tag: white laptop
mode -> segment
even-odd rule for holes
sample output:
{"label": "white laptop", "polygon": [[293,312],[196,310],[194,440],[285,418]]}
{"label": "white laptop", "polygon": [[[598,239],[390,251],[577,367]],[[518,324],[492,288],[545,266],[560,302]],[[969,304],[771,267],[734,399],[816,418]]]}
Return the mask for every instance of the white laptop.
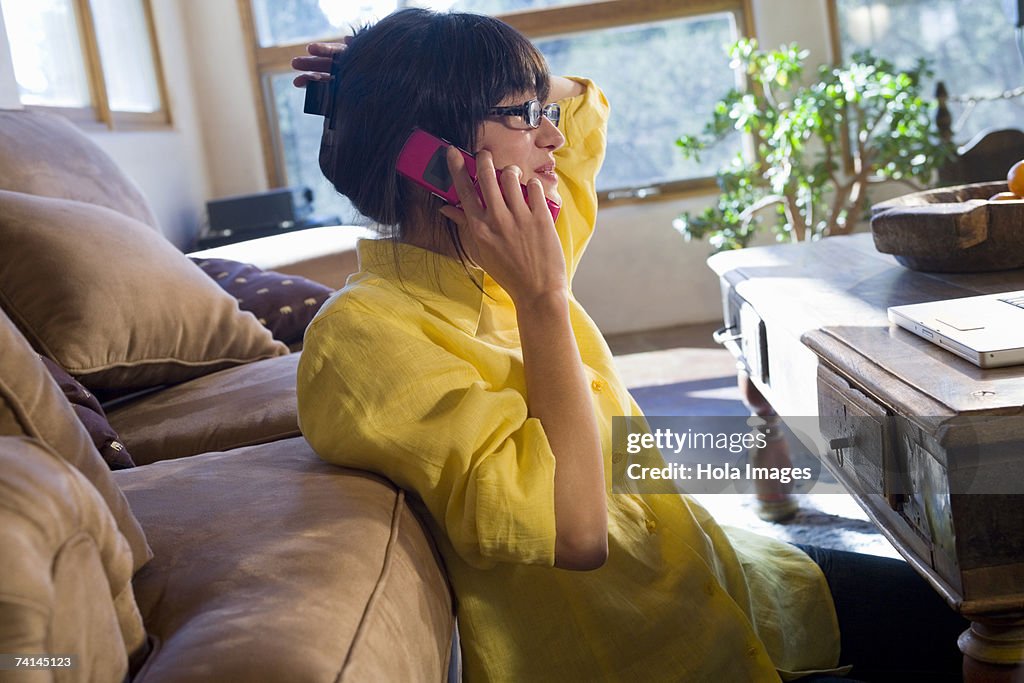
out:
{"label": "white laptop", "polygon": [[888,307],[888,316],[890,321],[983,368],[990,368],[1024,364],[1024,290],[1010,292],[900,306]]}

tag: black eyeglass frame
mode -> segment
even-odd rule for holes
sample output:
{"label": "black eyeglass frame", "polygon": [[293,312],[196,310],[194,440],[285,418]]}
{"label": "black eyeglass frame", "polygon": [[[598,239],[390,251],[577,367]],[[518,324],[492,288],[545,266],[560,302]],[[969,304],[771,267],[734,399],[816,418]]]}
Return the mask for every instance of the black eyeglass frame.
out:
{"label": "black eyeglass frame", "polygon": [[550,103],[542,106],[538,99],[532,99],[520,105],[514,106],[494,107],[489,110],[489,115],[502,116],[518,116],[531,128],[535,129],[540,126],[542,117],[551,121],[556,128],[560,120],[560,106],[556,103]]}

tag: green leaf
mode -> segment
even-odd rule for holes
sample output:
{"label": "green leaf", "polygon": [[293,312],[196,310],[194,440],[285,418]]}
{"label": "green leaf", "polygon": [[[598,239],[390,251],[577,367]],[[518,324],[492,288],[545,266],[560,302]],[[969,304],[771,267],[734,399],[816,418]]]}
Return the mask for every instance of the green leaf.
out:
{"label": "green leaf", "polygon": [[[930,68],[921,58],[909,72],[897,72],[891,63],[868,52],[856,53],[848,64],[818,69],[818,81],[802,87],[799,81],[808,52],[793,44],[774,50],[762,51],[754,40],[740,40],[727,49],[735,68],[743,68],[755,86],[744,92],[733,90],[716,103],[702,137],[682,134],[675,142],[685,156],[694,158],[705,145],[735,129],[757,136],[756,162],[736,157],[715,176],[721,192],[715,205],[698,215],[682,214],[673,225],[689,239],[707,239],[716,250],[745,246],[758,230],[771,229],[779,239],[794,239],[796,231],[788,216],[799,216],[807,224],[812,240],[830,234],[847,215],[860,215],[868,206],[831,205],[837,193],[835,179],[845,182],[838,141],[848,134],[860,144],[867,175],[897,178],[911,177],[926,182],[951,155],[950,145],[939,140],[932,129],[932,106],[922,95],[919,84]],[[788,215],[783,205],[748,216],[747,209],[770,195],[785,195],[790,205]]]}

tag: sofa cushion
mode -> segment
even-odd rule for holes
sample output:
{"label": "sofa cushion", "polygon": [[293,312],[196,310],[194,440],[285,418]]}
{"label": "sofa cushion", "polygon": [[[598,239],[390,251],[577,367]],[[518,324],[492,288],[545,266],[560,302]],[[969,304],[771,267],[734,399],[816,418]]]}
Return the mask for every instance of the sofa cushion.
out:
{"label": "sofa cushion", "polygon": [[276,339],[289,345],[302,340],[306,328],[319,309],[333,291],[329,288],[303,277],[287,275],[273,271],[265,271],[253,265],[225,259],[203,259],[193,258],[194,262],[223,289],[236,299],[241,309],[253,313],[261,324],[268,328]]}
{"label": "sofa cushion", "polygon": [[52,377],[56,381],[64,396],[69,402],[79,420],[85,428],[98,452],[111,469],[124,469],[135,465],[129,452],[116,432],[110,424],[102,407],[96,397],[62,368],[50,359],[40,356],[41,360]]}
{"label": "sofa cushion", "polygon": [[260,268],[304,277],[334,289],[339,289],[344,286],[348,277],[359,269],[356,245],[360,239],[372,239],[378,236],[372,229],[360,226],[345,225],[341,226],[327,226],[295,231],[248,240],[194,252],[190,256],[201,259],[222,258],[252,264]]}
{"label": "sofa cushion", "polygon": [[212,451],[228,450],[299,435],[296,400],[296,370],[299,358],[297,353],[231,368],[152,393],[110,409],[107,417],[131,452],[136,463],[140,465]]}
{"label": "sofa cushion", "polygon": [[90,437],[37,354],[10,320],[0,312],[0,436],[25,436],[37,439],[57,453],[86,477],[103,498],[127,541],[133,555],[133,568],[138,569],[152,556],[144,534],[121,492],[111,477],[111,472],[93,445]]}
{"label": "sofa cushion", "polygon": [[[130,656],[144,647],[146,636],[131,585],[132,553],[101,496],[80,473],[42,443],[26,438],[0,437],[0,554],[0,653],[42,653],[75,656],[74,680],[117,681],[124,679]],[[8,680],[23,680],[15,675]]]}
{"label": "sofa cushion", "polygon": [[48,197],[68,199],[104,206],[135,219],[155,230],[159,224],[148,203],[134,182],[124,174],[103,150],[63,116],[33,110],[0,110],[0,189]]}
{"label": "sofa cushion", "polygon": [[234,298],[224,292],[163,237],[134,219],[96,205],[0,191],[0,243],[4,243],[5,257],[0,263],[0,303],[40,351],[63,367],[93,391],[122,391],[184,381],[219,369],[287,353],[287,347],[275,341],[250,313],[240,311]]}
{"label": "sofa cushion", "polygon": [[454,619],[450,594],[437,557],[417,517],[408,509],[403,493],[375,476],[323,463],[300,437],[232,451],[164,462],[114,473],[151,537],[156,556],[134,579],[136,593],[148,632],[156,638],[155,650],[135,681],[145,683],[174,680],[264,681],[364,681],[444,680]]}

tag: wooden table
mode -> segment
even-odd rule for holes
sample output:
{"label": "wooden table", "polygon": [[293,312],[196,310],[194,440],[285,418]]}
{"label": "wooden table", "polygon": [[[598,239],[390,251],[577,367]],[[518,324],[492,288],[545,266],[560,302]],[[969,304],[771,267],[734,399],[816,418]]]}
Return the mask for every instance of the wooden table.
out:
{"label": "wooden table", "polygon": [[920,273],[903,268],[891,257],[877,252],[868,233],[803,244],[751,248],[713,255],[708,263],[721,279],[726,324],[736,339],[726,344],[747,366],[754,384],[782,416],[817,416],[823,441],[817,443],[822,459],[906,559],[957,610],[973,622],[958,641],[965,656],[965,675],[974,680],[1024,676],[1024,389],[1024,366],[983,370],[888,322],[887,306],[1024,289],[1024,270],[964,275]]}

